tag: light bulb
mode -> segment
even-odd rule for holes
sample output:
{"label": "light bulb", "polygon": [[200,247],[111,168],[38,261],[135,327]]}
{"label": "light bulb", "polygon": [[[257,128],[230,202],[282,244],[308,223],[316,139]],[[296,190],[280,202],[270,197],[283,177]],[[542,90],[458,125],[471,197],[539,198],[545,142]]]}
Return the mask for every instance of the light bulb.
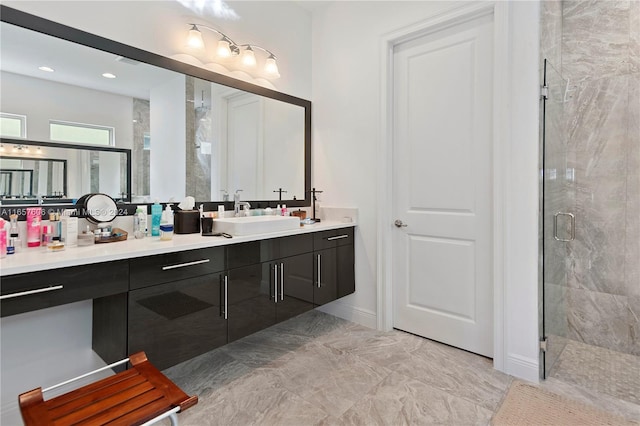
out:
{"label": "light bulb", "polygon": [[242,63],[247,66],[252,67],[256,66],[256,60],[254,52],[251,46],[247,46],[245,50],[242,53]]}
{"label": "light bulb", "polygon": [[200,31],[195,24],[192,24],[192,28],[189,31],[187,42],[187,46],[193,48],[198,49],[202,49],[204,46],[202,35]]}
{"label": "light bulb", "polygon": [[229,41],[225,38],[224,38],[219,41],[217,49],[217,55],[221,57],[226,58],[231,56],[231,50]]}
{"label": "light bulb", "polygon": [[266,61],[265,68],[265,72],[270,76],[275,78],[279,78],[280,76],[277,65],[274,55],[270,55],[268,59]]}
{"label": "light bulb", "polygon": [[0,145],[0,152],[5,152],[5,147],[2,145]]}

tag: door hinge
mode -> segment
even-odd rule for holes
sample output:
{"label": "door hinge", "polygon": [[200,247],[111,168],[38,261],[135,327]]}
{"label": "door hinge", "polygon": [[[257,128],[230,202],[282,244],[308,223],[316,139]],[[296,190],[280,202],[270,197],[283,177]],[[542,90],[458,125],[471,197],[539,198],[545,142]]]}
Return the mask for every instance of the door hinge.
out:
{"label": "door hinge", "polygon": [[545,100],[548,99],[549,91],[548,86],[545,85],[540,87],[540,97]]}
{"label": "door hinge", "polygon": [[541,339],[539,343],[540,349],[541,351],[546,352],[547,350],[547,339],[545,338],[543,339]]}

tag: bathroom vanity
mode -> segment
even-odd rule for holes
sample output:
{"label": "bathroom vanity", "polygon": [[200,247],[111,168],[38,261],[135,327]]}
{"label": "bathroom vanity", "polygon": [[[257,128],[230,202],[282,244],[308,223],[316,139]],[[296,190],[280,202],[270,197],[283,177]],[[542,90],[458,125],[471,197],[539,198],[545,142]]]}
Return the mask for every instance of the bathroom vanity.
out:
{"label": "bathroom vanity", "polygon": [[231,238],[203,237],[198,234],[176,235],[172,241],[164,242],[151,238],[69,249],[60,253],[46,253],[40,249],[24,249],[20,253],[2,260],[1,316],[8,316],[84,300],[93,300],[93,350],[108,364],[143,349],[158,368],[163,369],[176,364],[354,292],[354,224],[326,222],[294,230]]}

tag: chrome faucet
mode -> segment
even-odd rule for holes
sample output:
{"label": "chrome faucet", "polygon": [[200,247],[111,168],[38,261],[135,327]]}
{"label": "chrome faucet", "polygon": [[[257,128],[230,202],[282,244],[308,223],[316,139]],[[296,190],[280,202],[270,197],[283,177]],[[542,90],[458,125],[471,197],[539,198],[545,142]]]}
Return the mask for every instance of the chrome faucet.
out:
{"label": "chrome faucet", "polygon": [[244,205],[244,209],[246,211],[251,208],[250,203],[240,201],[240,192],[243,190],[237,190],[234,194],[234,216],[237,217],[241,216],[240,211],[241,211],[240,207]]}

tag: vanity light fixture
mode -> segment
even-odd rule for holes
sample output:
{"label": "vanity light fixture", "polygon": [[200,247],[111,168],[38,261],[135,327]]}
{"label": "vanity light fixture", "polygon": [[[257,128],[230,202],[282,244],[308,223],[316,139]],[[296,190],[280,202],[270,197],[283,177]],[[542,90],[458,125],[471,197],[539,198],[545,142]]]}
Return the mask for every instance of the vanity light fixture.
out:
{"label": "vanity light fixture", "polygon": [[110,73],[107,72],[102,74],[103,77],[111,79],[115,79],[116,77],[117,76],[111,73]]}
{"label": "vanity light fixture", "polygon": [[[13,146],[12,151],[14,153],[30,153],[30,151],[29,146],[21,144],[17,144]],[[2,147],[2,151],[4,151],[4,147]]]}
{"label": "vanity light fixture", "polygon": [[42,66],[38,67],[39,70],[47,72],[54,72],[54,69],[51,68],[47,66]]}
{"label": "vanity light fixture", "polygon": [[231,58],[240,56],[240,61],[243,66],[250,68],[256,67],[257,63],[255,52],[256,49],[262,51],[268,55],[263,69],[265,75],[271,78],[280,78],[279,74],[275,54],[269,50],[254,44],[240,44],[236,43],[225,34],[220,31],[202,24],[188,23],[191,27],[188,34],[186,46],[197,49],[201,49],[205,47],[200,27],[206,29],[218,34],[221,38],[218,42],[216,50],[217,56],[221,58]]}

